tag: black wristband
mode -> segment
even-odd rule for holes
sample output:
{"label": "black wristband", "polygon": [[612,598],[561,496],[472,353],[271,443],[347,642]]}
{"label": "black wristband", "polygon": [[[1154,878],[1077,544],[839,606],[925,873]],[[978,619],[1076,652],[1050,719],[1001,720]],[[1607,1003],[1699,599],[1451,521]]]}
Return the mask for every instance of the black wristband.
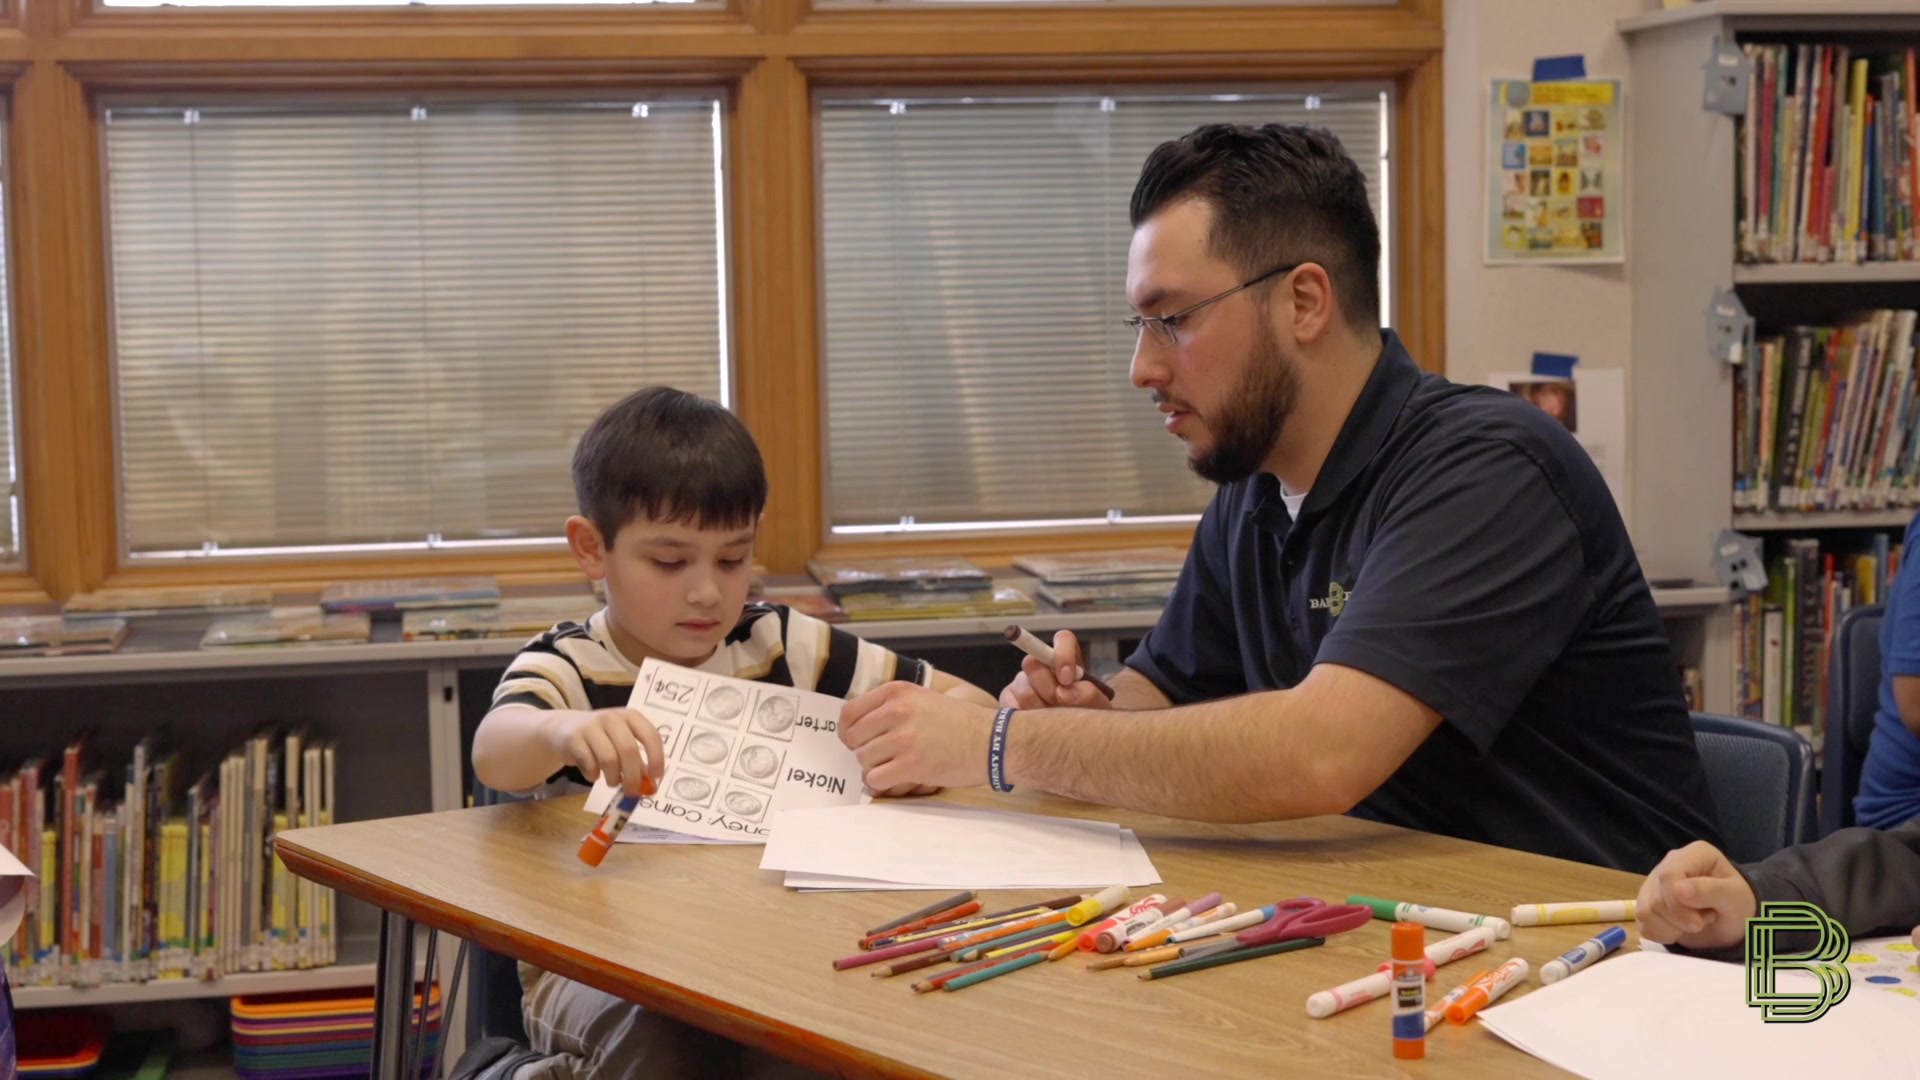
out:
{"label": "black wristband", "polygon": [[999,709],[995,717],[990,737],[988,764],[990,785],[995,792],[1010,792],[1014,787],[1005,780],[1005,758],[1008,726],[1016,710],[1010,706]]}

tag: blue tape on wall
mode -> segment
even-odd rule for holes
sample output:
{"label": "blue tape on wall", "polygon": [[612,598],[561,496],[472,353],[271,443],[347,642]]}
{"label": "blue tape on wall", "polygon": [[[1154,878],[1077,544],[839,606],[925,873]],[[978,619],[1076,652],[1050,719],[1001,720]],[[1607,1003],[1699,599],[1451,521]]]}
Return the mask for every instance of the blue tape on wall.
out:
{"label": "blue tape on wall", "polygon": [[1532,81],[1541,82],[1577,80],[1587,78],[1583,55],[1572,55],[1568,56],[1538,58],[1533,62]]}
{"label": "blue tape on wall", "polygon": [[1573,370],[1578,361],[1577,356],[1537,352],[1532,355],[1531,372],[1535,376],[1566,378],[1573,378]]}

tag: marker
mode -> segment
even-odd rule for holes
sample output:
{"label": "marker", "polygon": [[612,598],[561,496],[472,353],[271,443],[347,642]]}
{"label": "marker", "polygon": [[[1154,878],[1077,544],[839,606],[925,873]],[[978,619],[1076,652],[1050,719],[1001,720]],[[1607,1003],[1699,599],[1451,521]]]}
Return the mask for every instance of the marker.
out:
{"label": "marker", "polygon": [[[1427,947],[1423,967],[1425,978],[1429,980],[1434,978],[1439,967],[1487,949],[1495,939],[1497,930],[1489,925],[1454,935]],[[1385,972],[1393,970],[1391,962],[1381,964],[1379,970]]]}
{"label": "marker", "polygon": [[1513,926],[1537,926],[1603,922],[1626,922],[1636,919],[1636,900],[1577,902],[1523,905],[1514,907],[1511,913]]}
{"label": "marker", "polygon": [[626,795],[610,806],[594,829],[583,841],[578,853],[580,860],[593,867],[599,867],[628,822],[641,797],[653,795],[657,790],[657,784],[652,778],[643,774],[640,795]]}
{"label": "marker", "polygon": [[1492,975],[1490,970],[1482,970],[1450,991],[1433,1007],[1425,1010],[1424,1017],[1426,1031],[1430,1033],[1433,1027],[1447,1018],[1448,1007],[1461,1000],[1471,990],[1475,988]]}
{"label": "marker", "polygon": [[[1008,626],[1004,632],[1008,641],[1040,662],[1057,675],[1058,666],[1051,646],[1017,624]],[[1110,701],[1115,698],[1115,690],[1090,671],[1082,669],[1078,673],[1079,677],[1092,685]]]}
{"label": "marker", "polygon": [[1170,928],[1186,921],[1198,915],[1204,915],[1219,906],[1224,898],[1219,892],[1213,892],[1197,900],[1188,902],[1177,907],[1163,916],[1159,923],[1151,927],[1147,932],[1151,933]]}
{"label": "marker", "polygon": [[1234,932],[1260,925],[1272,919],[1277,912],[1277,905],[1269,905],[1261,908],[1208,922],[1193,928],[1176,932],[1169,938],[1169,943],[1181,943],[1216,934]]}
{"label": "marker", "polygon": [[1190,932],[1195,936],[1210,936],[1218,932],[1217,924],[1224,922],[1238,914],[1237,904],[1225,903],[1202,915],[1194,916],[1173,925],[1154,931],[1128,942],[1123,948],[1128,951],[1139,951],[1177,942],[1176,935]]}
{"label": "marker", "polygon": [[[1103,953],[1116,951],[1128,940],[1160,920],[1165,907],[1156,906],[1147,910],[1115,927],[1111,927],[1097,935],[1094,950]],[[1166,903],[1184,905],[1184,900],[1174,900]]]}
{"label": "marker", "polygon": [[885,923],[868,931],[864,936],[873,937],[915,921],[961,905],[976,898],[972,890],[964,890],[952,896]]}
{"label": "marker", "polygon": [[1045,959],[1044,953],[1036,951],[1005,960],[983,969],[948,981],[942,987],[943,991],[951,992],[1037,964]]}
{"label": "marker", "polygon": [[1483,979],[1478,978],[1461,1000],[1447,1007],[1447,1018],[1452,1023],[1463,1024],[1472,1018],[1479,1010],[1496,1001],[1510,989],[1525,979],[1530,966],[1524,958],[1514,958],[1506,962]]}
{"label": "marker", "polygon": [[1151,894],[1130,906],[1096,923],[1086,926],[1080,936],[1058,946],[1049,955],[1049,960],[1059,960],[1074,951],[1093,951],[1099,933],[1124,922],[1151,908],[1157,908],[1167,900],[1162,894]]}
{"label": "marker", "polygon": [[1421,962],[1426,959],[1425,927],[1419,923],[1397,922],[1392,927],[1392,979],[1394,1002],[1391,1025],[1394,1058],[1402,1060],[1422,1059],[1425,1055],[1425,980]]}
{"label": "marker", "polygon": [[1326,991],[1317,992],[1307,999],[1307,1013],[1311,1018],[1320,1019],[1327,1018],[1354,1006],[1385,996],[1392,987],[1391,973],[1382,972],[1356,979]]}
{"label": "marker", "polygon": [[1147,968],[1138,975],[1139,980],[1149,981],[1205,969],[1323,945],[1327,942],[1325,937],[1311,937],[1280,941],[1261,946],[1245,947],[1230,940],[1225,944],[1232,947],[1217,952],[1212,951]]}
{"label": "marker", "polygon": [[1067,908],[1067,921],[1070,926],[1080,926],[1102,915],[1123,903],[1129,891],[1128,886],[1115,884]]}
{"label": "marker", "polygon": [[1433,929],[1454,933],[1471,930],[1483,925],[1495,927],[1498,940],[1505,940],[1512,934],[1510,921],[1491,916],[1474,914],[1447,909],[1364,896],[1349,895],[1346,903],[1366,905],[1374,910],[1374,918],[1390,922],[1399,921],[1416,922]]}
{"label": "marker", "polygon": [[1543,984],[1552,984],[1582,970],[1617,950],[1626,943],[1627,933],[1624,928],[1616,926],[1609,928],[1593,938],[1542,965],[1540,976]]}

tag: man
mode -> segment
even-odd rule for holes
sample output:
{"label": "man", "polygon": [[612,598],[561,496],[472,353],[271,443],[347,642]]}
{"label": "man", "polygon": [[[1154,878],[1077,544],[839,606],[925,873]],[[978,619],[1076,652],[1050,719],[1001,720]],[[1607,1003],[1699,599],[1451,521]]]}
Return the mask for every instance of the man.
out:
{"label": "man", "polygon": [[[1140,331],[1131,380],[1151,393],[1197,473],[1218,484],[1163,617],[1115,679],[1113,706],[1078,679],[1080,655],[1070,633],[1057,638],[1057,672],[1030,661],[1007,692],[1001,779],[1081,799],[1192,819],[1249,822],[1345,812],[1400,825],[1644,873],[1669,849],[1716,833],[1676,665],[1618,513],[1593,462],[1554,419],[1513,395],[1421,374],[1394,333],[1379,329],[1378,232],[1360,171],[1331,135],[1319,129],[1204,127],[1153,152],[1133,194],[1128,293]],[[840,730],[876,791],[907,784],[970,785],[987,781],[995,712],[892,685],[850,702]]]}
{"label": "man", "polygon": [[1906,529],[1901,564],[1887,592],[1880,636],[1881,678],[1874,727],[1862,768],[1855,806],[1857,825],[1873,828],[1892,828],[1908,822],[1920,822],[1920,513],[1916,513]]}

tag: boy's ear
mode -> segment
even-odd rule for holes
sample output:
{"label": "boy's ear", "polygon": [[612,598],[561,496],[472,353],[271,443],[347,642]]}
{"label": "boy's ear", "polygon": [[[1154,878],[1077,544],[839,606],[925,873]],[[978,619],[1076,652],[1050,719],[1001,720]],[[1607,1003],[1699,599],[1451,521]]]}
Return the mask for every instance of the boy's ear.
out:
{"label": "boy's ear", "polygon": [[606,552],[600,532],[592,522],[580,515],[571,515],[565,523],[565,534],[569,548],[584,574],[591,580],[598,581],[604,579],[606,572],[605,565],[610,553]]}

